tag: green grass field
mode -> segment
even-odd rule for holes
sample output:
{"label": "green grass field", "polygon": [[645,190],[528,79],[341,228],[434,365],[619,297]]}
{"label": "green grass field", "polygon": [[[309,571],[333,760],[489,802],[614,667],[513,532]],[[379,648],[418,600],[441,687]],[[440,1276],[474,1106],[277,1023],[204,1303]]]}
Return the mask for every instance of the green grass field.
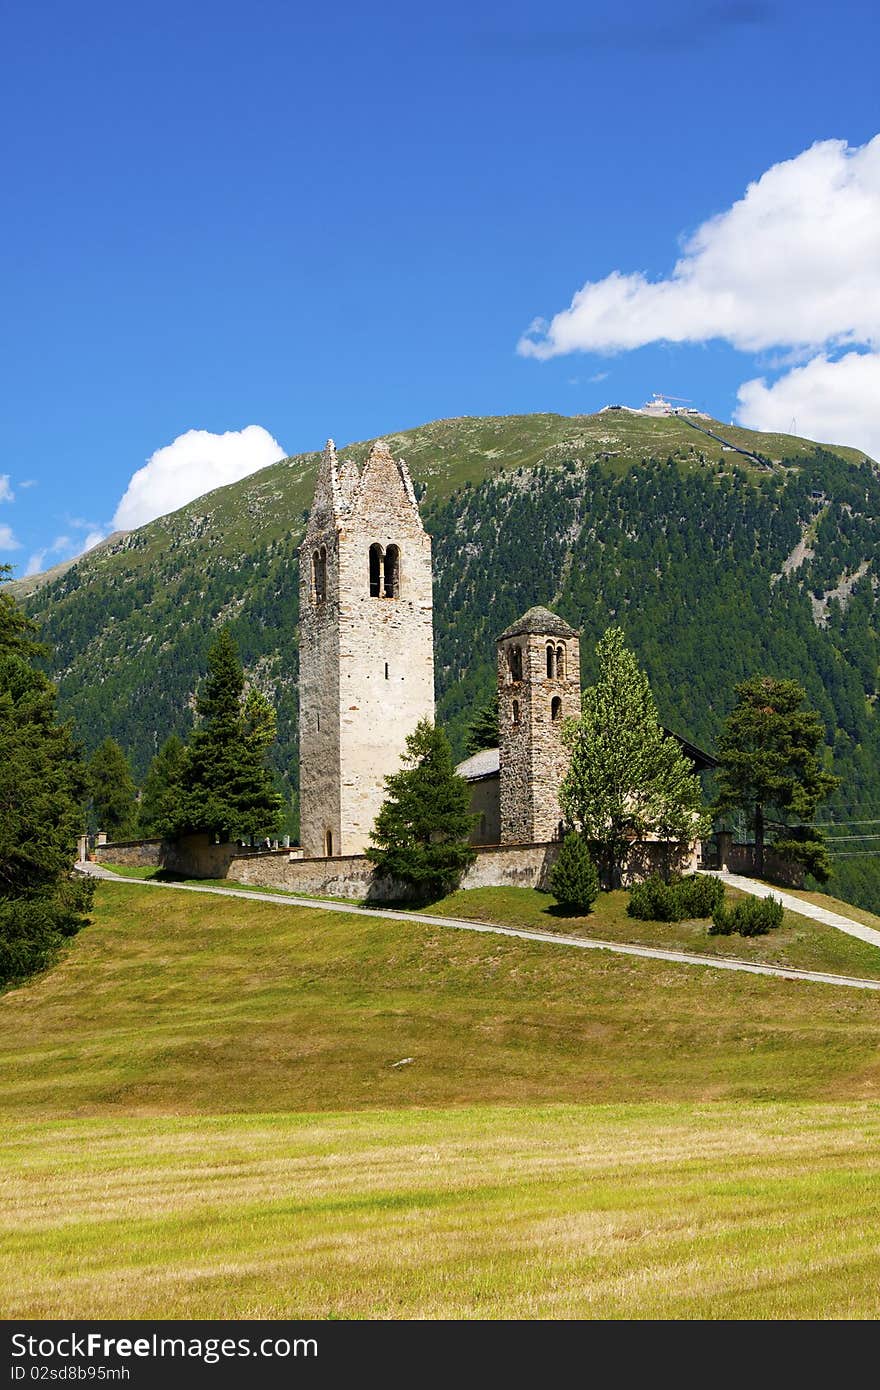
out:
{"label": "green grass field", "polygon": [[99,885],[94,919],[51,972],[0,997],[0,1312],[4,1316],[230,1316],[531,1317],[578,1316],[877,1316],[880,1264],[875,1214],[880,1193],[880,998],[866,992],[681,966],[374,918],[108,882]]}

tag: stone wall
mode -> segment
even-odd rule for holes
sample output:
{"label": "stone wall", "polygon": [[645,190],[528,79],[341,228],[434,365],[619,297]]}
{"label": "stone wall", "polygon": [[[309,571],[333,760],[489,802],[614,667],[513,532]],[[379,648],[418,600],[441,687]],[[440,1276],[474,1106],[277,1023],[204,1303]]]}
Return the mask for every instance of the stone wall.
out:
{"label": "stone wall", "polygon": [[[212,844],[206,835],[193,835],[173,846],[156,841],[108,844],[95,851],[100,863],[156,865],[187,878],[224,879],[254,887],[278,888],[308,896],[333,897],[372,902],[402,902],[409,896],[404,885],[388,879],[373,879],[371,862],[363,855],[305,858],[296,850],[250,850],[234,844]],[[560,849],[559,841],[514,845],[475,846],[476,860],[463,879],[462,889],[512,886],[548,890],[550,871]],[[667,861],[684,872],[693,872],[692,848],[645,842],[634,844],[623,877],[625,887],[664,866]]]}
{"label": "stone wall", "polygon": [[151,840],[97,844],[92,852],[95,861],[99,863],[112,863],[135,867],[160,867],[164,865],[163,842],[157,839]]}

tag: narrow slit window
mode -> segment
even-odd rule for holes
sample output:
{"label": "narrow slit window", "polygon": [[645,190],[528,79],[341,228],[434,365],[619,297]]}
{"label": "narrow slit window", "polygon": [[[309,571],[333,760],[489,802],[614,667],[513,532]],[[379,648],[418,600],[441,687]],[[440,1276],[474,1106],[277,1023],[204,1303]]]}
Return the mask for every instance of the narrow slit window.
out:
{"label": "narrow slit window", "polygon": [[382,585],[382,547],[377,544],[372,544],[369,551],[369,592],[371,597],[380,597]]}
{"label": "narrow slit window", "polygon": [[514,725],[519,725],[520,721],[520,706],[519,701],[514,700],[512,706],[512,721]]}
{"label": "narrow slit window", "polygon": [[389,678],[389,664],[387,661],[384,666],[384,671],[385,679],[388,680]]}
{"label": "narrow slit window", "polygon": [[392,545],[387,548],[384,558],[384,597],[389,598],[396,598],[399,593],[399,568],[400,556],[399,549],[396,545]]}
{"label": "narrow slit window", "polygon": [[316,551],[313,556],[313,584],[315,601],[319,603],[324,602],[326,598],[326,573],[327,565],[326,548],[322,547],[320,551]]}
{"label": "narrow slit window", "polygon": [[557,696],[552,699],[551,706],[551,721],[556,722],[562,718],[562,701],[561,697]]}
{"label": "narrow slit window", "polygon": [[333,857],[333,835],[332,830],[328,828],[325,833],[325,849],[326,857]]}

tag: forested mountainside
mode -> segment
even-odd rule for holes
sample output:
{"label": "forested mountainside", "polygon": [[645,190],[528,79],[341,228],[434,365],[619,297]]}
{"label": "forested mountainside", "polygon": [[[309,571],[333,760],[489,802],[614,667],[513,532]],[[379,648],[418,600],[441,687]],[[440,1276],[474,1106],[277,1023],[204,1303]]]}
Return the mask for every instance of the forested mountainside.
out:
{"label": "forested mountainside", "polygon": [[[758,670],[799,679],[825,720],[833,764],[844,783],[823,818],[880,818],[880,725],[875,715],[880,659],[880,469],[857,452],[701,422],[755,457],[737,455],[676,417],[652,418],[610,412],[588,417],[537,416],[442,421],[387,439],[412,467],[426,524],[434,538],[438,714],[460,750],[467,719],[493,687],[495,635],[533,603],[551,606],[583,631],[584,680],[592,676],[592,646],[610,621],[621,623],[650,676],[665,724],[710,749],[737,681]],[[250,679],[275,701],[279,716],[278,775],[292,803],[297,781],[298,547],[310,501],[317,454],[285,460],[125,536],[34,591],[26,602],[52,649],[61,702],[89,749],[110,732],[129,750],[138,776],[169,732],[188,732],[195,688],[215,629],[226,622],[238,642]],[[859,879],[858,901],[880,908],[880,856],[837,860],[840,893]],[[340,451],[362,460],[368,441]]]}

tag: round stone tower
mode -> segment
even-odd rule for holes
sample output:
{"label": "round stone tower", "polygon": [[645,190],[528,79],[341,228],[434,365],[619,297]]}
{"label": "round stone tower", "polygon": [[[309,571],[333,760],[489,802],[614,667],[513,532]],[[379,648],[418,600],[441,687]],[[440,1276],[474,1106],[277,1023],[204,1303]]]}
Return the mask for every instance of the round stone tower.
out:
{"label": "round stone tower", "polygon": [[558,837],[562,819],[557,792],[569,765],[569,754],[561,742],[562,721],[580,714],[580,677],[578,633],[560,617],[543,607],[532,608],[501,635],[497,644],[499,704],[500,818],[502,843],[541,843]]}

